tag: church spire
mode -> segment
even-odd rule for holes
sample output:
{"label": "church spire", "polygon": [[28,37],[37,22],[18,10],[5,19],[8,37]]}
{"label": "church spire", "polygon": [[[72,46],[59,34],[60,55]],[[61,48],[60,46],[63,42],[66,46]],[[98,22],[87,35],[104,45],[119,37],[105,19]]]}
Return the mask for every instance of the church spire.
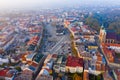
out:
{"label": "church spire", "polygon": [[104,27],[103,23],[101,26],[102,30]]}

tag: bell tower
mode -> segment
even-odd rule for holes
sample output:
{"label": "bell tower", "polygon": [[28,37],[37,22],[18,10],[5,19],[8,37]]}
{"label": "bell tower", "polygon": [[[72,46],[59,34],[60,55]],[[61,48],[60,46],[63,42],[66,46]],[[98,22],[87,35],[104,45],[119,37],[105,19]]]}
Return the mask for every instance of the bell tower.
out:
{"label": "bell tower", "polygon": [[104,42],[105,42],[105,29],[103,25],[102,25],[100,29],[99,38],[99,39],[101,43]]}

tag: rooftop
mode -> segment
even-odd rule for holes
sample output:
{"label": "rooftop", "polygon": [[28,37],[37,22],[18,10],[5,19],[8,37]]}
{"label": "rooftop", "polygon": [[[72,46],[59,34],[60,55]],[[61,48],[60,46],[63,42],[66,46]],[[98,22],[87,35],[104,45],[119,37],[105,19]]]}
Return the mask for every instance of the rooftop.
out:
{"label": "rooftop", "polygon": [[66,66],[75,67],[83,67],[83,59],[81,58],[76,57],[72,56],[68,56]]}
{"label": "rooftop", "polygon": [[116,39],[116,33],[115,32],[107,31],[106,35],[106,39]]}
{"label": "rooftop", "polygon": [[119,77],[120,73],[120,69],[117,69],[115,70],[118,80],[120,80],[120,75]]}
{"label": "rooftop", "polygon": [[10,69],[3,69],[1,70],[0,71],[0,76],[5,77],[7,73],[9,70]]}
{"label": "rooftop", "polygon": [[38,80],[53,80],[53,77],[49,75],[40,75],[35,79]]}

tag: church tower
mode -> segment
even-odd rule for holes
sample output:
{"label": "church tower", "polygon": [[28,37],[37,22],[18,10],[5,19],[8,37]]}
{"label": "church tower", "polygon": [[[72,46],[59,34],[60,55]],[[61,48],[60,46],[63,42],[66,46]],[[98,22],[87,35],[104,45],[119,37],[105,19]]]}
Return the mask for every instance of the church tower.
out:
{"label": "church tower", "polygon": [[99,37],[100,43],[104,43],[105,41],[106,36],[106,32],[104,26],[102,25],[100,30]]}

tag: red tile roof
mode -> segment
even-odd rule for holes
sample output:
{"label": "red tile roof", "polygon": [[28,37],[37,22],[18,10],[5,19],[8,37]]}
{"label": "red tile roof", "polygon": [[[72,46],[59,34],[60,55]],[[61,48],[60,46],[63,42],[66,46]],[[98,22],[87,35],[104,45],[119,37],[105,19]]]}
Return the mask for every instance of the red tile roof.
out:
{"label": "red tile roof", "polygon": [[113,51],[108,49],[106,44],[104,44],[102,45],[103,49],[103,50],[106,56],[109,61],[110,62],[114,62],[114,60]]}
{"label": "red tile roof", "polygon": [[30,70],[28,69],[24,69],[26,70],[23,70],[22,74],[32,75],[34,73]]}
{"label": "red tile roof", "polygon": [[4,76],[2,77],[6,76],[7,72],[10,70],[8,69],[2,69],[4,70],[0,70],[0,76]]}
{"label": "red tile roof", "polygon": [[70,29],[74,32],[77,30],[75,29],[77,28],[73,27]]}
{"label": "red tile roof", "polygon": [[80,66],[78,67],[83,67],[83,59],[81,58],[70,56],[68,56],[66,66],[75,67]]}
{"label": "red tile roof", "polygon": [[120,70],[116,69],[115,71],[117,75],[118,80],[120,80],[120,75],[119,77],[120,73]]}
{"label": "red tile roof", "polygon": [[2,54],[4,52],[3,49],[0,49],[0,54]]}
{"label": "red tile roof", "polygon": [[31,66],[36,67],[38,66],[38,63],[34,62],[33,63],[32,61]]}
{"label": "red tile roof", "polygon": [[28,45],[32,44],[35,45],[36,45],[39,39],[39,37],[37,36],[35,36],[32,38],[31,39],[27,44]]}
{"label": "red tile roof", "polygon": [[57,58],[57,54],[53,54],[52,57],[53,58]]}

